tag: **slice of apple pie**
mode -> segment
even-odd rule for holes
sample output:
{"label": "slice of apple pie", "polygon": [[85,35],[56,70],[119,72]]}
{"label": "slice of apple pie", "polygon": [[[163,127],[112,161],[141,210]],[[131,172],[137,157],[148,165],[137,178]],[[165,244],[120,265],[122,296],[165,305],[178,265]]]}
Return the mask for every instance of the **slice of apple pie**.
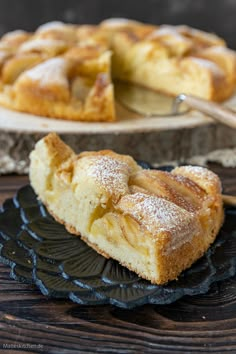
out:
{"label": "slice of apple pie", "polygon": [[191,166],[177,167],[171,173],[155,170],[143,170],[130,156],[118,154],[109,150],[94,152],[84,152],[77,155],[52,132],[37,143],[30,157],[30,180],[33,187],[38,196],[47,207],[50,213],[72,233],[79,235],[89,245],[106,257],[110,257],[118,261],[124,266],[154,283],[161,284],[177,278],[182,271],[192,265],[209,247],[215,239],[223,221],[223,212],[220,180],[214,173],[204,168]]}

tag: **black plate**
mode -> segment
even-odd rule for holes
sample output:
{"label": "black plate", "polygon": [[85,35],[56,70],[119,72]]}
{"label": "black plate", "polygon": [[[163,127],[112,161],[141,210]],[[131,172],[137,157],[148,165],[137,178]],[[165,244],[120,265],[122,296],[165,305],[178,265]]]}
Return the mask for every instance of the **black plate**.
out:
{"label": "black plate", "polygon": [[[105,304],[109,303],[120,307],[131,308],[144,304],[166,304],[171,303],[185,295],[194,295],[206,293],[212,283],[233,276],[236,270],[236,208],[225,209],[225,222],[215,242],[201,259],[196,262],[191,268],[183,272],[177,281],[173,281],[164,286],[154,285],[147,281],[140,278],[134,273],[121,266],[117,261],[106,259],[85,244],[80,238],[70,234],[65,228],[51,217],[42,203],[38,201],[33,189],[29,185],[20,189],[15,197],[4,202],[0,216],[0,261],[11,266],[10,276],[22,282],[33,283],[46,295],[61,298],[69,298],[77,303],[90,305]],[[150,167],[146,163],[144,168]]]}

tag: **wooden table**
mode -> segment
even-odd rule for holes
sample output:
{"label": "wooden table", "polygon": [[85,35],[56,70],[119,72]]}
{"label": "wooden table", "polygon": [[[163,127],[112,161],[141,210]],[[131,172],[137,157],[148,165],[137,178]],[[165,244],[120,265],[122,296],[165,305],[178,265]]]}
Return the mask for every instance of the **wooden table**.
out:
{"label": "wooden table", "polygon": [[[171,305],[161,306],[147,305],[131,310],[120,309],[113,306],[81,306],[68,301],[48,299],[32,286],[19,283],[10,279],[8,267],[0,265],[0,352],[13,353],[17,350],[18,353],[123,353],[221,353],[236,353],[236,278],[213,285],[211,291],[205,295],[184,298]],[[1,176],[0,181],[0,203],[15,193],[18,188],[28,182],[27,176]],[[236,194],[236,169],[227,169],[217,166],[211,166],[222,178],[225,193]]]}

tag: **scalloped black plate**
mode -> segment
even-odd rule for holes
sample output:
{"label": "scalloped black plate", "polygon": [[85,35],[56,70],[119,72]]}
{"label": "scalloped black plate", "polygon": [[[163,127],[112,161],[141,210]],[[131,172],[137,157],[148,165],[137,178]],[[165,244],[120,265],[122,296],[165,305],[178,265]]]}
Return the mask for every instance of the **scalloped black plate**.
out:
{"label": "scalloped black plate", "polygon": [[[33,283],[46,295],[61,298],[69,298],[76,303],[90,305],[105,304],[109,303],[120,307],[131,308],[144,304],[166,304],[171,303],[185,295],[195,295],[206,293],[212,283],[233,276],[236,271],[236,208],[225,209],[225,222],[215,242],[204,256],[189,269],[183,272],[177,281],[173,281],[164,286],[154,285],[147,281],[140,278],[134,273],[121,266],[118,262],[111,259],[107,260],[85,244],[80,238],[70,234],[63,226],[55,221],[40,202],[30,186],[25,186],[19,190],[15,197],[4,202],[0,216],[0,261],[11,266],[10,276],[22,282]],[[140,165],[145,164],[144,168],[151,167],[147,164],[140,161]]]}

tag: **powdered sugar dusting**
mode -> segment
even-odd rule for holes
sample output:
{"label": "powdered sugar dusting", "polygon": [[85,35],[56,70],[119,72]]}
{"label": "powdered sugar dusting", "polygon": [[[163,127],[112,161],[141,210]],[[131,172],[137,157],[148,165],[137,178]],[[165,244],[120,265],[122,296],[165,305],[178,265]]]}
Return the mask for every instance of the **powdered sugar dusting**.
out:
{"label": "powdered sugar dusting", "polygon": [[188,44],[189,46],[191,45],[191,41],[187,38],[182,35],[175,30],[177,29],[173,26],[169,26],[165,25],[161,26],[152,32],[151,33],[147,38],[152,39],[161,39],[167,37],[172,38],[173,42],[174,40],[177,42],[184,42]]}
{"label": "powdered sugar dusting", "polygon": [[[229,55],[233,55],[235,58],[235,51],[232,50],[226,47],[220,46],[212,46],[214,47],[207,48],[206,51],[207,52],[218,54],[225,54],[229,56]],[[204,55],[204,50],[203,53]]]}
{"label": "powdered sugar dusting", "polygon": [[191,60],[200,66],[205,68],[209,70],[214,74],[219,76],[223,76],[224,74],[223,70],[216,64],[213,62],[209,60],[200,58],[193,57],[189,57]]}
{"label": "powdered sugar dusting", "polygon": [[52,21],[47,23],[46,23],[38,27],[37,31],[35,32],[38,33],[43,33],[49,31],[47,30],[63,29],[66,25],[66,24],[60,21]]}
{"label": "powdered sugar dusting", "polygon": [[189,36],[193,38],[193,40],[195,39],[209,44],[210,45],[217,45],[221,44],[221,46],[224,42],[223,40],[213,33],[205,32],[198,29],[194,28],[184,25],[178,25],[180,26],[176,26],[176,28],[180,33],[185,35],[189,37]]}
{"label": "powdered sugar dusting", "polygon": [[126,18],[113,18],[105,20],[100,24],[103,26],[112,27],[116,28],[114,27],[126,26],[130,24],[137,24],[138,22],[131,20],[130,20]]}
{"label": "powdered sugar dusting", "polygon": [[92,177],[101,185],[107,190],[109,194],[115,196],[124,194],[128,192],[128,183],[130,168],[126,163],[115,159],[108,156],[97,156],[95,157],[90,157],[91,161],[93,162],[90,166],[88,172],[88,176]]}
{"label": "powdered sugar dusting", "polygon": [[194,166],[188,165],[190,166],[183,166],[175,168],[172,172],[172,173],[185,176],[191,179],[199,185],[203,189],[208,191],[209,188],[213,188],[220,193],[222,188],[220,180],[217,175],[208,169],[203,167],[198,166]]}
{"label": "powdered sugar dusting", "polygon": [[[200,199],[206,197],[206,193],[205,192],[197,183],[190,179],[184,176],[180,175],[175,175],[175,180],[187,189],[191,191],[191,193],[195,193],[196,196]],[[192,196],[193,198],[195,197],[193,196]]]}
{"label": "powdered sugar dusting", "polygon": [[27,32],[23,30],[16,30],[9,32],[6,34],[2,36],[1,40],[10,40],[14,39],[14,40],[25,35],[27,35]]}
{"label": "powdered sugar dusting", "polygon": [[1,63],[7,58],[9,54],[5,51],[2,50],[0,46],[0,63]]}
{"label": "powdered sugar dusting", "polygon": [[68,81],[66,75],[67,68],[67,64],[65,60],[62,58],[52,58],[42,63],[22,74],[22,77],[27,77],[31,79],[33,81],[39,81],[41,87],[47,86],[53,84],[55,84],[68,87]]}
{"label": "powdered sugar dusting", "polygon": [[56,49],[63,48],[66,46],[65,45],[64,41],[60,40],[52,39],[43,39],[37,38],[39,39],[34,39],[26,42],[20,46],[19,51],[21,52],[34,51],[32,50],[39,51],[46,51],[49,49],[55,50]]}
{"label": "powdered sugar dusting", "polygon": [[166,250],[176,248],[187,242],[189,242],[193,236],[200,232],[200,225],[194,213],[191,213],[179,207],[175,204],[165,199],[140,193],[129,195],[122,197],[122,198],[118,206],[124,213],[129,214],[134,218],[153,235],[155,241],[159,239],[161,232],[168,233],[170,237],[170,241]]}

